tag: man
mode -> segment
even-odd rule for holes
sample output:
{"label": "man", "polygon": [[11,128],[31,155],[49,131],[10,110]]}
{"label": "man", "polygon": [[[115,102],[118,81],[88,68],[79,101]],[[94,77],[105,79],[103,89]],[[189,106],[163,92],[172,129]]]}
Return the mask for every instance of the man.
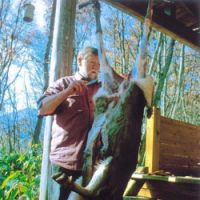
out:
{"label": "man", "polygon": [[[77,60],[78,68],[79,70],[72,76],[67,76],[58,80],[44,92],[43,96],[39,100],[39,116],[54,115],[54,119],[52,127],[52,138],[51,145],[50,160],[54,169],[54,172],[60,172],[68,176],[73,176],[74,181],[80,176],[83,162],[83,155],[88,133],[92,125],[94,117],[94,105],[92,98],[100,86],[100,83],[96,82],[99,71],[99,67],[98,52],[96,48],[90,47],[86,47],[79,52]],[[61,181],[60,188],[60,193],[59,200],[67,199],[69,195],[70,191],[63,186]]]}

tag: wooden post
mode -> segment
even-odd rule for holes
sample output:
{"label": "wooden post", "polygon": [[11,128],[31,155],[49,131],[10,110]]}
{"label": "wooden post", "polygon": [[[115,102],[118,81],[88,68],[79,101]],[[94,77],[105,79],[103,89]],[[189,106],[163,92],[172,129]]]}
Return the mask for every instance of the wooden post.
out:
{"label": "wooden post", "polygon": [[[136,196],[140,190],[143,185],[145,181],[146,180],[138,180],[130,178],[130,179],[127,185],[124,193],[123,196]],[[134,173],[147,173],[148,171],[146,170],[149,170],[145,167],[138,167]]]}
{"label": "wooden post", "polygon": [[[60,77],[67,75],[71,75],[71,68],[73,56],[74,34],[75,19],[76,7],[76,1],[72,0],[60,0],[56,2],[56,10],[54,28],[53,34],[52,51],[50,67],[50,84]],[[45,124],[44,138],[43,149],[43,156],[41,173],[40,188],[40,193],[39,200],[55,200],[58,192],[51,183],[52,183],[50,176],[50,169],[49,156],[50,148],[51,132],[52,118],[47,116]]]}
{"label": "wooden post", "polygon": [[147,120],[147,124],[146,143],[146,153],[145,166],[148,167],[148,172],[151,173],[155,171],[159,170],[159,149],[160,131],[160,113],[159,109],[154,107],[153,110],[153,112],[151,118]]}

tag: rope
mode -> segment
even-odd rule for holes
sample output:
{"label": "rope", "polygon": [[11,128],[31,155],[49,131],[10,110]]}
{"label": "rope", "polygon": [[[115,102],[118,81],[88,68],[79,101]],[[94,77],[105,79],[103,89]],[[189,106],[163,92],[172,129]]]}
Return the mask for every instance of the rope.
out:
{"label": "rope", "polygon": [[[94,11],[96,23],[96,30],[99,53],[99,56],[101,67],[100,71],[102,76],[102,86],[106,88],[111,90],[110,92],[117,88],[118,86],[114,80],[113,75],[113,71],[107,59],[103,45],[102,29],[101,24],[100,18],[101,14],[100,8],[100,4],[98,0],[92,0]],[[143,78],[146,76],[147,56],[147,47],[151,31],[151,27],[153,11],[153,0],[149,0],[146,14],[143,26],[143,34],[139,47],[139,53],[136,58],[136,61],[133,67],[132,72],[132,78],[134,79],[138,79]]]}
{"label": "rope", "polygon": [[134,79],[138,79],[143,78],[146,76],[147,56],[147,47],[149,39],[149,38],[151,31],[152,18],[153,12],[153,0],[149,0],[148,5],[148,6],[146,14],[144,21],[143,28],[143,35],[140,41],[139,50],[139,52],[136,58],[136,61],[133,67],[132,74],[132,78]]}

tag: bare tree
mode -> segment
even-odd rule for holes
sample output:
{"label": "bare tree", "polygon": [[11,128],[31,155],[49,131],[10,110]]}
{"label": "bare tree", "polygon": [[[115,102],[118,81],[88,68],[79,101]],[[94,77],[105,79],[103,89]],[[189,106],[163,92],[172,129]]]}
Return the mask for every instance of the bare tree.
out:
{"label": "bare tree", "polygon": [[164,82],[166,78],[168,72],[172,59],[173,51],[175,43],[175,40],[170,38],[169,41],[169,45],[166,53],[165,64],[163,67],[163,68],[158,69],[158,76],[159,78],[157,83],[156,90],[154,98],[154,105],[159,106],[160,106],[160,102],[162,90],[164,85]]}
{"label": "bare tree", "polygon": [[[0,49],[0,83],[1,81],[0,88],[0,110],[2,109],[3,103],[6,93],[6,92],[10,86],[14,83],[20,72],[21,68],[24,63],[20,65],[21,67],[19,67],[18,72],[14,74],[16,75],[10,80],[9,80],[8,76],[12,71],[12,65],[13,65],[19,62],[19,58],[20,60],[24,54],[24,48],[25,50],[27,41],[24,39],[26,38],[22,39],[22,34],[24,26],[23,27],[22,17],[21,15],[24,1],[22,0],[19,3],[16,8],[16,12],[12,12],[12,2],[10,1],[5,1],[1,0],[0,15]],[[13,16],[11,19],[11,15]]]}
{"label": "bare tree", "polygon": [[178,104],[180,104],[182,98],[183,92],[182,87],[183,89],[183,85],[184,69],[184,55],[185,45],[182,44],[180,59],[180,62],[178,76],[178,82],[176,90],[175,101],[172,107],[171,116],[173,118],[174,118]]}
{"label": "bare tree", "polygon": [[[0,109],[3,115],[7,112],[13,112],[13,115],[16,115],[16,121],[12,121],[9,130],[12,130],[13,139],[11,144],[14,150],[20,138],[20,133],[26,131],[28,140],[30,141],[30,135],[36,135],[36,141],[38,141],[40,131],[36,128],[35,132],[39,135],[33,134],[33,129],[35,121],[32,117],[36,118],[36,114],[31,108],[35,107],[35,101],[48,84],[48,63],[51,40],[47,45],[46,53],[43,58],[43,53],[39,55],[38,51],[42,51],[42,45],[46,43],[41,43],[41,38],[45,39],[46,35],[40,31],[35,23],[26,23],[23,21],[24,5],[28,1],[24,0],[16,1],[10,0],[8,1],[0,0],[0,72]],[[22,106],[28,108],[22,113],[25,115],[23,119],[17,116],[20,115],[18,105]],[[29,82],[33,84],[33,88],[31,91],[29,86],[27,86],[25,81],[23,82],[26,76],[27,80],[29,75]],[[20,88],[18,88],[14,85],[21,80]],[[18,100],[19,96],[23,96],[25,98]],[[17,102],[14,103],[14,96]],[[40,69],[40,73],[35,73]],[[18,92],[23,89],[22,93]],[[49,35],[49,39],[53,36]],[[44,81],[42,76],[44,73]],[[49,19],[47,15],[47,22]],[[38,43],[38,48],[36,45]]]}
{"label": "bare tree", "polygon": [[[53,36],[53,32],[54,22],[56,6],[56,0],[53,0],[52,6],[51,9],[51,14],[49,26],[48,41],[46,46],[44,59],[43,66],[43,77],[44,81],[43,86],[42,93],[47,89],[49,82],[49,64],[51,48]],[[37,119],[34,131],[33,136],[32,142],[35,143],[39,143],[39,138],[41,131],[43,119],[43,117],[37,117]],[[48,10],[49,12],[49,9]]]}

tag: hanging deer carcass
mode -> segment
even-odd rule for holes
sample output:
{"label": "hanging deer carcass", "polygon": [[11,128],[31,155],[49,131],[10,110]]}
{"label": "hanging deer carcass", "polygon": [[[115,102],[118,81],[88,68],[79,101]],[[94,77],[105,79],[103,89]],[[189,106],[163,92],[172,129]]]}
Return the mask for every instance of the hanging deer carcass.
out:
{"label": "hanging deer carcass", "polygon": [[[143,40],[140,46],[140,51],[136,63],[138,71],[136,80],[122,80],[112,69],[109,64],[104,51],[100,21],[100,11],[98,1],[94,0],[90,2],[95,2],[95,12],[97,27],[97,34],[99,43],[100,63],[101,64],[103,77],[102,86],[94,97],[95,103],[95,117],[92,128],[89,133],[85,151],[82,184],[75,183],[68,177],[65,185],[82,196],[84,200],[92,199],[93,200],[122,200],[123,193],[129,180],[137,165],[137,158],[141,135],[141,129],[145,104],[146,105],[150,106],[151,104],[153,89],[153,81],[151,77],[145,76],[146,62],[146,48],[150,31],[148,18],[145,25],[147,26],[143,35]],[[96,154],[94,148],[100,137],[101,139],[102,145],[99,153],[102,160],[97,166],[95,166]],[[73,196],[71,199],[76,200]]]}

